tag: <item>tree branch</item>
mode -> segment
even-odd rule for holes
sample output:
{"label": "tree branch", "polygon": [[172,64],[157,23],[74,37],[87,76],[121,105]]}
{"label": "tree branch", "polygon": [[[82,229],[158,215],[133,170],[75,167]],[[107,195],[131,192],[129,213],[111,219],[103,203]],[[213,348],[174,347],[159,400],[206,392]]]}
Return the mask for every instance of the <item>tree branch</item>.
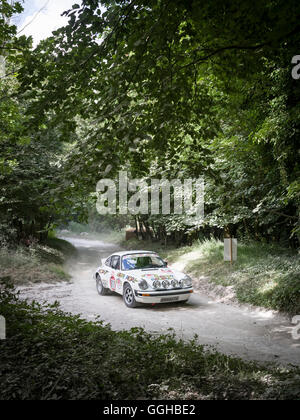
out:
{"label": "tree branch", "polygon": [[270,212],[286,218],[296,219],[297,220],[300,218],[296,216],[287,215],[281,212],[275,211],[277,210],[270,209],[268,210],[266,210]]}
{"label": "tree branch", "polygon": [[[182,69],[196,64],[200,62],[205,61],[212,57],[225,51],[232,50],[250,50],[254,51],[264,47],[270,45],[275,42],[279,42],[284,40],[299,32],[300,26],[300,25],[297,25],[293,30],[282,36],[276,39],[272,39],[256,45],[234,45],[222,47],[220,47],[203,57],[201,57],[189,63],[179,67],[179,69]],[[206,50],[202,50],[204,51],[208,51],[207,48]]]}
{"label": "tree branch", "polygon": [[13,46],[11,47],[0,46],[0,50],[18,50],[23,51],[23,48]]}

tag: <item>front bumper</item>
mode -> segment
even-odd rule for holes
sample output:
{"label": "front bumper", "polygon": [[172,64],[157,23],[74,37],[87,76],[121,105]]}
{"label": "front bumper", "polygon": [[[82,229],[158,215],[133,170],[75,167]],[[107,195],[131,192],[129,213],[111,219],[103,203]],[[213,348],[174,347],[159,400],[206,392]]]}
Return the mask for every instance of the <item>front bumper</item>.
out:
{"label": "front bumper", "polygon": [[153,304],[154,303],[163,303],[183,301],[188,300],[193,292],[193,287],[184,289],[177,290],[155,291],[141,291],[135,290],[135,298],[137,302]]}

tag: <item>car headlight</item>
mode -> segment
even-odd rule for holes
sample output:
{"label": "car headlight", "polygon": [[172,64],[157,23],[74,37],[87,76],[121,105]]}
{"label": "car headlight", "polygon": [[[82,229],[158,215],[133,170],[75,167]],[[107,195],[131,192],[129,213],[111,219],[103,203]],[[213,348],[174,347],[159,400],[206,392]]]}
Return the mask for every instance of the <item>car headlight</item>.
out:
{"label": "car headlight", "polygon": [[146,280],[142,279],[144,280],[141,280],[138,284],[140,288],[140,289],[145,290],[148,288],[148,284]]}
{"label": "car headlight", "polygon": [[164,288],[168,288],[170,284],[168,280],[164,280],[162,281],[162,285]]}
{"label": "car headlight", "polygon": [[155,289],[159,289],[161,286],[161,282],[159,280],[155,280],[153,283],[153,288]]}
{"label": "car headlight", "polygon": [[178,287],[178,281],[175,279],[174,278],[171,282],[172,287],[174,288]]}
{"label": "car headlight", "polygon": [[183,277],[183,283],[184,287],[191,287],[192,285],[192,281],[191,277],[188,276],[188,275],[185,275],[184,279]]}

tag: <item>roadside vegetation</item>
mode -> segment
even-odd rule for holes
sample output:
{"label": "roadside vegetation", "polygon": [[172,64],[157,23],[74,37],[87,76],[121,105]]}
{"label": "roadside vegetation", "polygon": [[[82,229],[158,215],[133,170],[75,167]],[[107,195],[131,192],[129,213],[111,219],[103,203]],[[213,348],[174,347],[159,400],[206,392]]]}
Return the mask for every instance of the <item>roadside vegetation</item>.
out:
{"label": "roadside vegetation", "polygon": [[293,315],[300,313],[300,254],[293,250],[284,248],[277,245],[251,241],[238,244],[238,260],[232,264],[223,261],[224,243],[218,240],[212,239],[195,242],[192,246],[178,247],[170,246],[166,247],[158,243],[133,240],[122,242],[122,246],[131,249],[137,248],[150,249],[157,251],[172,264],[181,264],[185,271],[193,277],[195,289],[207,286],[213,291],[213,286],[223,286],[233,291],[236,299],[240,302],[277,310]]}
{"label": "roadside vegetation", "polygon": [[2,283],[0,290],[0,312],[7,320],[7,340],[0,340],[0,373],[1,377],[0,394],[1,399],[119,399],[153,399],[157,398],[178,399],[300,399],[299,385],[300,373],[298,368],[288,367],[284,368],[273,365],[261,365],[226,356],[198,345],[194,339],[188,343],[176,339],[172,333],[154,337],[137,327],[129,331],[116,332],[101,322],[89,322],[71,314],[62,312],[57,304],[44,306],[36,302],[30,303],[19,299],[11,287]]}
{"label": "roadside vegetation", "polygon": [[69,274],[64,271],[63,265],[67,257],[75,254],[76,250],[69,242],[53,237],[47,239],[44,243],[34,243],[27,247],[23,246],[12,247],[2,246],[0,249],[0,257],[1,277],[8,278],[16,285],[44,282],[68,281],[70,278]]}

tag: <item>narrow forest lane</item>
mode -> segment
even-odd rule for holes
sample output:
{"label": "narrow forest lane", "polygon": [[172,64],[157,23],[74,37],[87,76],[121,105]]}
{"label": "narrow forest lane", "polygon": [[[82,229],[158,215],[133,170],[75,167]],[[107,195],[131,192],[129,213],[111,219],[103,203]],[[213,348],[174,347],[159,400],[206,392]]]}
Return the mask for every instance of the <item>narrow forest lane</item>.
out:
{"label": "narrow forest lane", "polygon": [[290,363],[300,365],[300,340],[293,340],[291,333],[293,326],[288,319],[280,315],[275,315],[269,311],[261,311],[235,307],[215,302],[204,295],[194,294],[186,305],[172,304],[161,304],[153,307],[143,306],[133,309],[129,309],[123,304],[122,297],[118,295],[100,296],[96,293],[95,283],[92,277],[94,270],[99,264],[100,259],[109,255],[118,249],[115,245],[96,240],[72,238],[65,238],[78,249],[78,256],[67,261],[67,269],[72,277],[72,281],[55,284],[36,284],[19,288],[21,297],[51,302],[58,300],[61,304],[62,309],[76,314],[80,313],[85,319],[94,320],[98,315],[104,321],[111,324],[113,329],[118,330],[139,326],[150,332],[157,334],[164,333],[172,327],[180,338],[190,339],[197,333],[199,343],[215,346],[219,350],[227,354],[234,354],[249,360],[272,361],[285,364]]}

